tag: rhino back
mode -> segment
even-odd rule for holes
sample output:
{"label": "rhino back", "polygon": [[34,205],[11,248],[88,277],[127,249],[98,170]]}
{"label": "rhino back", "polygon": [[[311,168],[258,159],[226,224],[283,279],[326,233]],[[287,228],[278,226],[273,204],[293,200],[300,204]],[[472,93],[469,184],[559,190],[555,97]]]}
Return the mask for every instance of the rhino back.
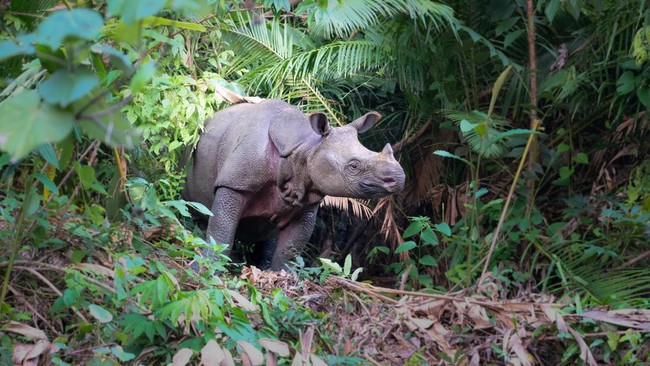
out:
{"label": "rhino back", "polygon": [[246,192],[257,192],[275,182],[277,178],[277,166],[280,159],[276,140],[284,151],[291,151],[307,140],[319,137],[311,129],[305,116],[296,108],[284,102],[276,100],[268,100],[258,104],[239,104],[225,109],[216,113],[213,118],[207,120],[195,152],[193,166],[188,174],[185,194],[186,199],[199,202],[211,208],[215,188],[224,187]]}

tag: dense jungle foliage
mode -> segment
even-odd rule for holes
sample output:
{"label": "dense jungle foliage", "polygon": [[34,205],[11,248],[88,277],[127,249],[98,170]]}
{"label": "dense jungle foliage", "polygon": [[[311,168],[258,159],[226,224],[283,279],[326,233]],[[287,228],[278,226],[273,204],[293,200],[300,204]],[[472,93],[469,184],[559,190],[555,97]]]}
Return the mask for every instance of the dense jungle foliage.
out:
{"label": "dense jungle foliage", "polygon": [[[0,274],[0,365],[200,364],[205,365],[511,364],[515,365],[598,364],[639,365],[650,363],[650,77],[650,6],[646,0],[383,0],[31,0],[0,0]],[[228,93],[286,100],[307,112],[323,111],[334,125],[342,125],[373,109],[384,115],[377,127],[362,137],[363,144],[376,151],[389,141],[407,174],[407,187],[401,194],[370,202],[330,197],[324,201],[307,251],[292,264],[292,272],[271,273],[233,265],[222,254],[217,262],[200,258],[199,248],[210,247],[222,252],[224,245],[208,241],[190,219],[190,210],[209,211],[203,206],[180,199],[188,151],[196,144],[206,118],[229,105]],[[189,268],[194,259],[203,265],[198,275]]]}

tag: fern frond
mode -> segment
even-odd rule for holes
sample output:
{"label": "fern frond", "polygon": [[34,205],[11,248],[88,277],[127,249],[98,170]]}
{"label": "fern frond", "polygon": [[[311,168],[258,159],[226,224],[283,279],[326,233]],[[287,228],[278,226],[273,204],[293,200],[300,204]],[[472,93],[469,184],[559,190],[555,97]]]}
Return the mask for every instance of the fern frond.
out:
{"label": "fern frond", "polygon": [[509,122],[498,118],[493,115],[489,117],[484,113],[479,111],[473,111],[469,113],[457,111],[444,111],[445,116],[452,120],[459,125],[465,120],[473,124],[486,124],[486,129],[484,134],[479,134],[476,129],[463,133],[463,137],[465,141],[473,151],[485,158],[494,158],[502,155],[505,151],[504,140],[498,140],[495,138],[509,126]]}

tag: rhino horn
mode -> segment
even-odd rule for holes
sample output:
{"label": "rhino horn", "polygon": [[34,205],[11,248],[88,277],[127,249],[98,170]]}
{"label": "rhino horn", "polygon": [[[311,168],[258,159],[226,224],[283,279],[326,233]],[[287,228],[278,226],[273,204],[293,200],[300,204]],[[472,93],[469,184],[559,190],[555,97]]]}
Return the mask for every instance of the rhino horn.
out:
{"label": "rhino horn", "polygon": [[388,156],[392,157],[393,155],[393,150],[390,144],[388,142],[384,147],[382,151],[381,152],[382,155]]}

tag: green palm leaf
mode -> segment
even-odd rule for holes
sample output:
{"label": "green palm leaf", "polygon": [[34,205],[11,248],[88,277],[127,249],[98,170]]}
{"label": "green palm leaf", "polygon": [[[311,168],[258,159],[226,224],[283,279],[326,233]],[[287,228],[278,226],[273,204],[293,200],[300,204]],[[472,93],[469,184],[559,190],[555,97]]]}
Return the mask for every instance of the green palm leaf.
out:
{"label": "green palm leaf", "polygon": [[328,1],[324,2],[310,1],[305,1],[296,9],[296,13],[308,13],[310,29],[314,33],[329,38],[336,36],[346,37],[353,33],[378,24],[380,20],[402,14],[407,14],[410,18],[419,20],[423,24],[430,23],[439,28],[441,23],[451,24],[453,20],[453,10],[446,5],[426,0],[386,0],[382,1],[366,0],[348,0],[344,1]]}

